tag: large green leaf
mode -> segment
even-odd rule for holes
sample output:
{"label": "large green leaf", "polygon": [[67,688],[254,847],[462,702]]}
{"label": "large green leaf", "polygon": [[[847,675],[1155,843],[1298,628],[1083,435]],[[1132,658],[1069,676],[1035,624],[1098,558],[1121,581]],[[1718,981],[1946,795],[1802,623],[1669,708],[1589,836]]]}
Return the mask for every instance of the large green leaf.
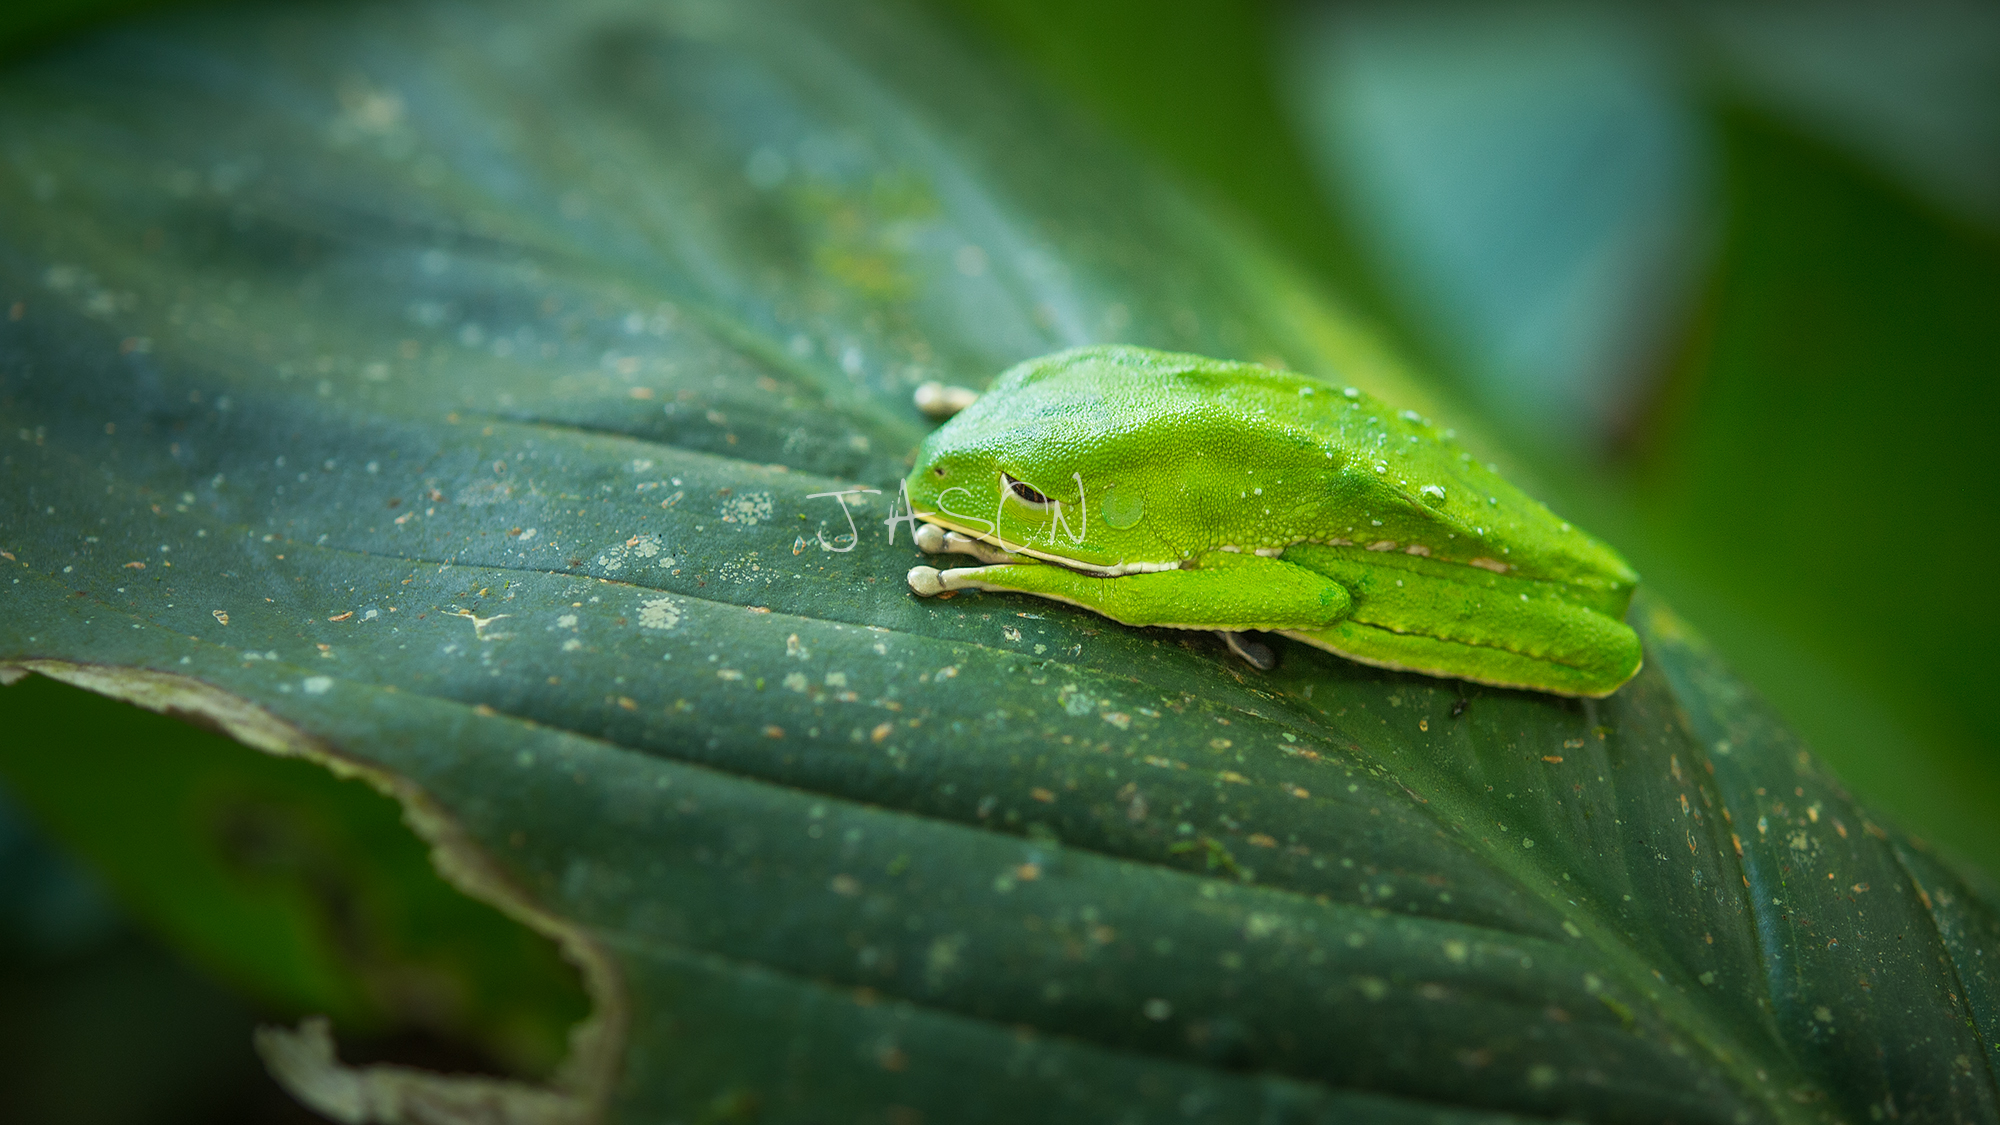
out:
{"label": "large green leaf", "polygon": [[1386,673],[1292,646],[1275,674],[1250,674],[1203,636],[1139,631],[1009,597],[910,598],[886,495],[854,499],[858,536],[827,491],[892,487],[923,428],[908,394],[925,377],[976,382],[1018,358],[1104,338],[1274,360],[1440,410],[1273,262],[897,8],[591,3],[432,4],[191,16],[97,40],[0,78],[0,563],[0,662],[211,722],[261,749],[322,762],[393,793],[449,878],[565,944],[599,1006],[552,1089],[332,1066],[312,1033],[265,1039],[274,1067],[313,1104],[354,1118],[568,1120],[1474,1120],[1505,1112],[1623,1121],[1998,1120],[2000,920],[1945,864],[1873,822],[1663,608],[1641,604],[1650,666],[1609,701],[1571,701]]}

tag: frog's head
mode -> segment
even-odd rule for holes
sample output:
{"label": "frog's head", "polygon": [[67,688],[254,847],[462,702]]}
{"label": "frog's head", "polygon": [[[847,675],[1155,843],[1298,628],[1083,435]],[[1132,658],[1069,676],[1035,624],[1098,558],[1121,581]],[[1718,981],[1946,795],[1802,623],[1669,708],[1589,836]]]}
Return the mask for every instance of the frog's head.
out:
{"label": "frog's head", "polygon": [[1240,460],[1239,425],[1224,412],[1189,399],[1180,384],[1193,366],[1217,361],[1126,347],[1089,347],[1038,358],[1004,372],[979,400],[934,432],[923,444],[907,486],[913,508],[933,522],[1005,549],[1090,570],[1176,565],[1206,538],[1196,530],[1226,517],[1208,501],[1217,486],[1211,478]]}

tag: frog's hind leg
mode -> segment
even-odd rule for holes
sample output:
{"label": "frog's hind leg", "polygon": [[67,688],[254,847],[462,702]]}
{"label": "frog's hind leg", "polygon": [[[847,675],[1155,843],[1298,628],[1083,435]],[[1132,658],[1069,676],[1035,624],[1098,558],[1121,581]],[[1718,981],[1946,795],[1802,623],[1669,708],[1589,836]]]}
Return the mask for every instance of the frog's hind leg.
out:
{"label": "frog's hind leg", "polygon": [[1628,649],[1610,649],[1595,660],[1575,652],[1530,653],[1398,632],[1349,619],[1327,627],[1283,631],[1283,635],[1327,650],[1351,660],[1378,667],[1562,695],[1602,698],[1633,677],[1643,657],[1635,634]]}
{"label": "frog's hind leg", "polygon": [[1232,653],[1259,671],[1270,671],[1277,666],[1276,653],[1270,646],[1254,639],[1247,632],[1223,630],[1218,630],[1217,634]]}

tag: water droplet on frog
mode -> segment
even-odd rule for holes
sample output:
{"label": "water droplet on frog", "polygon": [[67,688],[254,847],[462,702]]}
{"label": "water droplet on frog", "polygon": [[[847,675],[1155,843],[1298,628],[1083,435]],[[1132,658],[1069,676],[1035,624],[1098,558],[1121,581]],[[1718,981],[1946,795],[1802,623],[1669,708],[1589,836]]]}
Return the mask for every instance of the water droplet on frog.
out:
{"label": "water droplet on frog", "polygon": [[1121,490],[1114,487],[1107,490],[1102,499],[1102,509],[1107,524],[1118,530],[1127,530],[1137,525],[1144,516],[1144,498],[1135,491]]}

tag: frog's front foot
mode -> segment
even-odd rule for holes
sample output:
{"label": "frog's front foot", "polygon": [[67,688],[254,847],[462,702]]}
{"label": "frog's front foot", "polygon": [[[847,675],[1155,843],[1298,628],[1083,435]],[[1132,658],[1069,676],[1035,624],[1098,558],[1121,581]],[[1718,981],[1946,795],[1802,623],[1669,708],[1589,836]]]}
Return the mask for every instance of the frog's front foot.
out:
{"label": "frog's front foot", "polygon": [[969,555],[988,565],[1007,564],[1023,561],[1019,557],[956,531],[949,530],[934,524],[924,523],[918,525],[915,531],[916,546],[927,554],[960,554]]}
{"label": "frog's front foot", "polygon": [[1218,630],[1217,634],[1224,642],[1231,652],[1259,671],[1268,671],[1276,667],[1277,659],[1274,650],[1268,645],[1253,639],[1249,633],[1237,631]]}
{"label": "frog's front foot", "polygon": [[932,554],[947,553],[947,532],[936,524],[920,523],[915,528],[914,536],[917,547],[924,552]]}
{"label": "frog's front foot", "polygon": [[907,580],[912,592],[921,597],[934,597],[946,591],[940,570],[927,566],[916,566],[907,573]]}

